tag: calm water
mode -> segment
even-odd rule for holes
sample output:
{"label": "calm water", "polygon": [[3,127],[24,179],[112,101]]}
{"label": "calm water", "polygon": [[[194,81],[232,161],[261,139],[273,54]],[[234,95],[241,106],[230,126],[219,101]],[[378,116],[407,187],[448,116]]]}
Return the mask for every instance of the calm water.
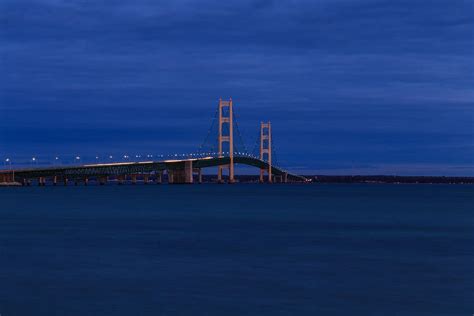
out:
{"label": "calm water", "polygon": [[0,312],[1,316],[20,315],[416,315],[473,315],[474,308],[474,186],[416,185],[179,185],[120,186],[109,185],[104,187],[54,187],[0,188]]}

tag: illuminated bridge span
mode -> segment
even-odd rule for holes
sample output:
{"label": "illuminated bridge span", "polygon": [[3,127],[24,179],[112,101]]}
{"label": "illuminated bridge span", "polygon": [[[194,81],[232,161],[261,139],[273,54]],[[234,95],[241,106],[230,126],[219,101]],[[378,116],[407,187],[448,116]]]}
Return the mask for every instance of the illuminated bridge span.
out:
{"label": "illuminated bridge span", "polygon": [[[0,171],[0,183],[19,183],[23,185],[29,185],[33,182],[37,182],[39,186],[46,185],[48,180],[55,185],[61,183],[67,185],[70,180],[76,184],[81,182],[87,185],[90,179],[104,185],[109,181],[114,181],[120,184],[129,181],[135,184],[139,179],[146,184],[152,182],[161,183],[165,177],[169,183],[185,183],[202,182],[202,172],[203,168],[218,167],[217,181],[221,183],[225,181],[223,169],[228,169],[227,183],[235,182],[234,173],[234,164],[241,164],[258,168],[260,172],[259,182],[305,182],[305,178],[288,172],[272,164],[274,153],[272,146],[272,135],[270,122],[260,124],[260,132],[256,144],[258,148],[258,154],[250,154],[243,144],[233,111],[232,100],[225,101],[219,100],[217,111],[207,137],[197,152],[186,159],[155,161],[145,161],[89,164],[74,166],[60,166],[44,168],[35,168]],[[216,121],[218,122],[216,134],[213,130]],[[235,130],[238,135],[238,140],[234,142]]]}

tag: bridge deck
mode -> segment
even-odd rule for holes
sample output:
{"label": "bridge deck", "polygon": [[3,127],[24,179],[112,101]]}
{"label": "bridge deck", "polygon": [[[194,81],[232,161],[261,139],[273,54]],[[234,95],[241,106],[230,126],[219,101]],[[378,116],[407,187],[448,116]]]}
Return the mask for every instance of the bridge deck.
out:
{"label": "bridge deck", "polygon": [[[230,164],[229,156],[220,158],[214,157],[206,157],[204,158],[177,160],[152,161],[117,163],[94,164],[75,166],[61,166],[44,168],[14,169],[16,179],[29,179],[43,177],[53,177],[55,176],[73,178],[78,178],[88,176],[114,176],[128,174],[146,174],[168,170],[179,170],[184,169],[186,161],[192,161],[192,167],[198,169]],[[247,165],[262,169],[268,169],[268,163],[256,158],[245,156],[234,156],[234,163]],[[298,181],[306,181],[304,177],[289,173],[277,167],[272,167],[272,173],[278,176],[286,173],[289,180]],[[13,170],[1,170],[0,174],[11,174]]]}

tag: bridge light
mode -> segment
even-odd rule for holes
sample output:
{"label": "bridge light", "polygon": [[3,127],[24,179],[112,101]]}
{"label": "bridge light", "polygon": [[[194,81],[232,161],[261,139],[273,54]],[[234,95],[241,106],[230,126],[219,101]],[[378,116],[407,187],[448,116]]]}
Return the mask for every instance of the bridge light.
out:
{"label": "bridge light", "polygon": [[110,154],[109,159],[113,159],[113,156],[111,155]]}
{"label": "bridge light", "polygon": [[32,157],[32,161],[36,161],[36,157]]}

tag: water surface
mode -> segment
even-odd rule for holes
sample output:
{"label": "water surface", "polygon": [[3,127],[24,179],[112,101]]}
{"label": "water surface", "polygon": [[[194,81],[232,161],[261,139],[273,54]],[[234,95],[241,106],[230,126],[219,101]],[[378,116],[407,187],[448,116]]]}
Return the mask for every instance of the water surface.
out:
{"label": "water surface", "polygon": [[20,315],[444,315],[471,315],[474,311],[474,186],[461,185],[163,185],[0,188],[0,312],[1,316]]}

